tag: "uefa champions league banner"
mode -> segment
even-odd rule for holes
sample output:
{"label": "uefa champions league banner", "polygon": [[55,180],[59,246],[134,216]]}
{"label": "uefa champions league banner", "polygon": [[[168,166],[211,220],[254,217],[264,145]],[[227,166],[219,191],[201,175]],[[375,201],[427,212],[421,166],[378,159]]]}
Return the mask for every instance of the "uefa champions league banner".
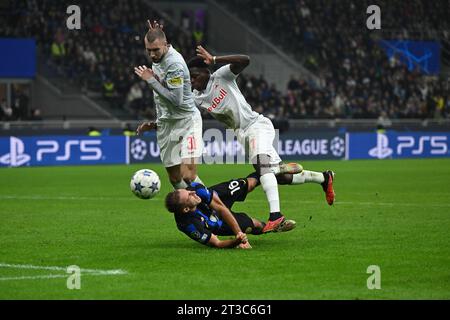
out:
{"label": "uefa champions league banner", "polygon": [[[337,133],[325,133],[321,132],[309,133],[292,133],[280,135],[274,146],[283,160],[307,160],[330,159],[344,159],[346,154],[346,139],[345,134]],[[201,163],[206,164],[231,164],[248,163],[248,158],[247,153],[243,146],[238,142],[234,133],[224,132],[216,129],[213,133],[211,129],[203,134],[204,146],[203,155]],[[129,142],[129,163],[137,163],[160,162],[160,152],[155,135],[130,137]]]}
{"label": "uefa champions league banner", "polygon": [[385,159],[408,158],[422,158],[445,157],[450,157],[450,132],[404,132],[388,131],[385,133],[352,133],[348,134],[348,141],[349,150],[348,159]]}
{"label": "uefa champions league banner", "polygon": [[126,154],[126,138],[122,136],[88,137],[86,136],[52,136],[30,137],[12,137],[0,137],[0,167],[38,166],[69,165],[110,164],[123,164],[127,162]]}

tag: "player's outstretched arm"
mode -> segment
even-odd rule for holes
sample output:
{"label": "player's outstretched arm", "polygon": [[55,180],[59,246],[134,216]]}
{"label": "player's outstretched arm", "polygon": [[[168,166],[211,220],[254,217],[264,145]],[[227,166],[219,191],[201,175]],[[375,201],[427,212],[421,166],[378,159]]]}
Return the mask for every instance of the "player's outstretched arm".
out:
{"label": "player's outstretched arm", "polygon": [[237,238],[242,236],[242,242],[244,243],[248,241],[247,236],[242,231],[240,228],[238,223],[233,215],[229,209],[225,206],[221,200],[217,195],[218,194],[213,193],[213,197],[211,202],[209,206],[210,206],[210,208],[216,211],[221,217],[230,227],[232,231],[233,231]]}
{"label": "player's outstretched arm", "polygon": [[148,131],[155,130],[157,129],[157,125],[155,122],[151,121],[146,121],[139,125],[137,129],[136,130],[137,135],[143,134],[141,133]]}
{"label": "player's outstretched arm", "polygon": [[176,106],[180,106],[183,102],[183,77],[182,70],[175,70],[176,76],[172,79],[174,86],[171,88],[167,88],[162,85],[156,78],[152,70],[144,65],[144,66],[135,67],[135,72],[140,78],[148,83],[151,87],[156,92],[171,103]]}
{"label": "player's outstretched arm", "polygon": [[217,56],[213,56],[206,50],[202,46],[198,46],[196,50],[198,56],[202,57],[207,65],[213,65],[217,63],[226,64],[230,64],[230,69],[236,76],[240,73],[249,65],[250,61],[250,57],[246,55],[239,55]]}

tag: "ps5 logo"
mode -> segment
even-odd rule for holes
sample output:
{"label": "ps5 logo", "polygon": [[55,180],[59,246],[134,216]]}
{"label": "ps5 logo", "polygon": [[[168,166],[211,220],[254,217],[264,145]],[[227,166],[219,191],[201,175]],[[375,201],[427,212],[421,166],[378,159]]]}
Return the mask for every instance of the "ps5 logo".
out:
{"label": "ps5 logo", "polygon": [[25,153],[25,147],[23,142],[21,139],[14,137],[10,137],[10,152],[0,157],[0,163],[8,166],[15,167],[21,166],[29,162],[31,157]]}
{"label": "ps5 logo", "polygon": [[393,151],[389,146],[389,141],[388,137],[384,134],[377,133],[377,145],[369,151],[369,155],[372,157],[380,159],[384,159],[389,157],[392,155]]}
{"label": "ps5 logo", "polygon": [[[447,136],[405,136],[396,136],[396,155],[401,156],[420,156],[429,154],[430,155],[447,155],[448,153]],[[394,150],[389,147],[389,138],[384,134],[377,134],[377,145],[373,148],[369,150],[369,155],[374,158],[383,159],[390,157],[393,154]]]}
{"label": "ps5 logo", "polygon": [[[447,136],[421,136],[418,141],[417,149],[411,150],[411,155],[422,155],[424,152],[425,145],[428,141],[431,149],[430,151],[431,155],[443,155],[447,154],[448,150],[447,143]],[[397,152],[398,156],[402,154],[404,149],[413,148],[415,147],[416,141],[413,136],[399,136],[398,139]]]}
{"label": "ps5 logo", "polygon": [[[64,145],[64,154],[56,156],[56,161],[67,161],[71,159],[72,147],[75,147],[79,145],[79,149],[81,153],[91,153],[89,154],[84,154],[80,155],[80,160],[91,161],[100,160],[102,156],[102,152],[101,148],[94,146],[98,146],[101,144],[101,140],[67,140]],[[38,140],[37,143],[38,148],[36,155],[36,160],[39,162],[43,161],[44,155],[47,154],[56,154],[59,150],[59,145],[58,141],[54,140]]]}

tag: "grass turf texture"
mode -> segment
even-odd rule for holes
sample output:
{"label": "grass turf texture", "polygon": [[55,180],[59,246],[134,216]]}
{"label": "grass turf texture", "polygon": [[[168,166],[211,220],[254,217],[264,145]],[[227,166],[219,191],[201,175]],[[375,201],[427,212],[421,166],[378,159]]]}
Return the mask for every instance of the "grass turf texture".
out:
{"label": "grass turf texture", "polygon": [[[0,263],[66,267],[72,265],[90,269],[124,269],[127,275],[94,276],[81,273],[81,290],[67,290],[65,278],[0,281],[0,299],[450,299],[450,209],[449,198],[450,160],[407,160],[332,162],[301,162],[306,169],[318,171],[330,169],[336,170],[337,203],[332,207],[327,206],[320,185],[280,186],[282,210],[287,217],[297,221],[297,228],[291,232],[249,237],[254,250],[221,250],[209,248],[196,243],[177,230],[172,215],[164,210],[163,197],[172,188],[161,165],[30,168],[0,169]],[[153,200],[139,200],[129,191],[129,179],[134,172],[144,167],[155,169],[162,179],[162,192]],[[252,169],[247,165],[203,166],[199,168],[201,178],[207,185],[247,175]],[[263,192],[260,188],[234,208],[265,220],[269,214]],[[0,267],[0,278],[61,274],[65,271],[14,269]],[[381,269],[381,290],[367,290],[368,265],[378,265]]]}

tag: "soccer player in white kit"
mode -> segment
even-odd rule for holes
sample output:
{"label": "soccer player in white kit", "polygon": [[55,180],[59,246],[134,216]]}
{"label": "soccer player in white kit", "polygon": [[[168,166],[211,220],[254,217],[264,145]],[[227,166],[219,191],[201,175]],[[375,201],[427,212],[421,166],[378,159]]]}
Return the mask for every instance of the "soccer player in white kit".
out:
{"label": "soccer player in white kit", "polygon": [[168,173],[170,181],[175,189],[186,188],[190,182],[202,183],[197,174],[196,164],[203,151],[202,126],[202,121],[200,113],[196,107],[193,99],[189,71],[183,57],[172,46],[168,44],[161,25],[156,22],[152,23],[148,20],[149,30],[145,37],[145,48],[152,62],[151,69],[141,66],[135,68],[135,72],[139,77],[147,82],[153,91],[157,114],[157,122],[144,122],[138,127],[137,132],[139,134],[145,131],[156,130],[158,144],[160,148],[160,157]]}
{"label": "soccer player in white kit", "polygon": [[[249,158],[260,176],[260,182],[268,200],[270,211],[270,217],[262,232],[276,231],[282,225],[286,218],[281,214],[278,188],[278,184],[300,184],[308,182],[313,182],[321,184],[326,196],[328,204],[332,205],[335,197],[333,186],[334,173],[330,171],[320,172],[307,171],[297,164],[281,164],[281,159],[273,146],[275,131],[271,120],[253,111],[240,91],[236,82],[236,78],[243,69],[249,65],[250,58],[245,55],[213,56],[202,47],[197,46],[197,55],[188,62],[194,94],[195,103],[200,108],[206,109],[214,117],[228,127],[237,131],[238,141],[249,150]],[[207,67],[217,64],[216,63],[224,65],[212,74]]]}

